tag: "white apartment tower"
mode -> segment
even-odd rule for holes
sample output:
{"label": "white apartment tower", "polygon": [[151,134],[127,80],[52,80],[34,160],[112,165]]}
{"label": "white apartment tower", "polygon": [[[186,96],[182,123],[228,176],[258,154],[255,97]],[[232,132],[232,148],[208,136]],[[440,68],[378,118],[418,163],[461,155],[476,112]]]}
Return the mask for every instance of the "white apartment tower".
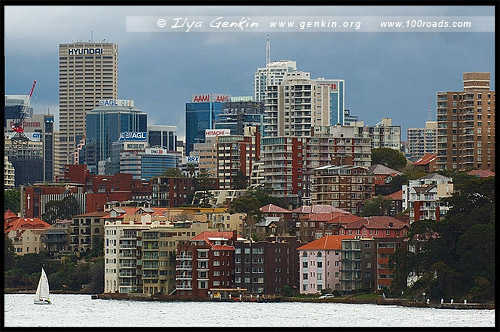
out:
{"label": "white apartment tower", "polygon": [[310,73],[298,71],[296,72],[288,73],[280,85],[269,85],[267,89],[265,117],[265,137],[272,137],[285,136],[306,137],[311,136],[311,127],[326,126],[330,125],[330,87],[327,85],[318,84],[315,80],[311,80]]}
{"label": "white apartment tower", "polygon": [[408,151],[409,159],[414,162],[421,158],[426,154],[430,153],[435,154],[437,151],[437,121],[427,121],[425,127],[426,128],[408,128],[407,131]]}
{"label": "white apartment tower", "polygon": [[286,73],[294,72],[297,71],[296,62],[289,60],[281,60],[279,61],[270,63],[268,67],[258,68],[256,73],[254,75],[254,100],[258,102],[259,101],[264,101],[267,83],[268,79],[270,85],[279,85],[284,78],[286,77]]}
{"label": "white apartment tower", "polygon": [[73,163],[75,148],[84,136],[86,131],[86,114],[98,106],[99,100],[118,99],[118,45],[107,42],[75,42],[70,44],[59,44],[59,140],[55,141],[54,176],[62,176],[64,164]]}

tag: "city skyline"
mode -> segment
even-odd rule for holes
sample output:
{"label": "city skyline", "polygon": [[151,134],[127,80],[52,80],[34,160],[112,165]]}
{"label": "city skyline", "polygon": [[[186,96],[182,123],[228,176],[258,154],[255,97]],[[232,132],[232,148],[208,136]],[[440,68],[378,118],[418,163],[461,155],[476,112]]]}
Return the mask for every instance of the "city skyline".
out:
{"label": "city skyline", "polygon": [[[60,44],[81,40],[105,41],[118,44],[118,99],[134,99],[136,106],[148,114],[149,124],[177,125],[179,139],[185,139],[185,104],[189,102],[192,94],[207,93],[229,94],[233,96],[253,96],[253,79],[257,68],[265,67],[266,32],[182,32],[177,33],[127,32],[126,17],[139,15],[228,16],[262,16],[262,8],[246,6],[198,7],[130,7],[26,6],[20,7],[6,6],[5,11],[5,94],[27,94],[34,79],[38,81],[32,102],[34,113],[46,113],[48,107],[59,125],[58,49]],[[406,128],[424,127],[428,112],[429,96],[431,100],[432,120],[436,120],[436,94],[440,91],[460,91],[463,72],[491,72],[491,90],[495,91],[494,50],[494,33],[474,32],[404,32],[400,33],[356,32],[327,33],[323,32],[269,32],[271,41],[270,61],[289,60],[297,61],[297,70],[311,72],[311,78],[345,79],[345,107],[368,125],[374,125],[384,117],[391,117],[393,123],[402,127],[402,139],[406,141]],[[325,7],[265,7],[268,14],[284,17],[300,15],[393,16],[417,15],[426,16],[492,16],[493,6],[451,6]],[[50,22],[42,17],[51,14]]]}

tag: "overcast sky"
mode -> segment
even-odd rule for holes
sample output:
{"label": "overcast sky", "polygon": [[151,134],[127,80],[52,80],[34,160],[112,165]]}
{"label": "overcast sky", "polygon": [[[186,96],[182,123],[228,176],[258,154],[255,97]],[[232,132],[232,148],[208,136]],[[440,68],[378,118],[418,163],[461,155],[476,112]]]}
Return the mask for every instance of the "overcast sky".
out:
{"label": "overcast sky", "polygon": [[423,127],[427,118],[429,100],[431,96],[432,121],[436,118],[436,91],[462,91],[462,73],[476,71],[491,72],[491,89],[495,90],[494,59],[494,32],[488,32],[246,32],[127,32],[126,17],[131,16],[227,17],[282,16],[283,20],[290,16],[324,16],[340,18],[350,16],[468,16],[494,16],[494,6],[403,6],[343,7],[335,6],[293,7],[213,6],[209,7],[151,6],[140,7],[110,6],[10,6],[5,8],[5,94],[28,94],[34,79],[38,81],[32,101],[35,113],[45,113],[49,107],[51,113],[58,114],[58,44],[80,40],[109,41],[119,45],[118,60],[118,99],[133,99],[137,107],[148,113],[148,124],[177,125],[179,138],[185,136],[185,103],[189,102],[192,94],[205,93],[220,93],[235,96],[253,95],[253,77],[257,68],[265,66],[266,33],[271,35],[271,62],[286,59],[295,60],[299,70],[310,72],[313,78],[320,77],[345,80],[346,108],[368,125],[374,125],[384,117],[391,117],[394,125],[401,125],[404,139],[408,127]]}

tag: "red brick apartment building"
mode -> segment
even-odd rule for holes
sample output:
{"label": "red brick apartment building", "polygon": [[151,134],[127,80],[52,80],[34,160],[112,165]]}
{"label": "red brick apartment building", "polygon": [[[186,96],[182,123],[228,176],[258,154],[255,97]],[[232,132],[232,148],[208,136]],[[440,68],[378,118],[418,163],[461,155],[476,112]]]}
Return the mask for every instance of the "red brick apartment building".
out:
{"label": "red brick apartment building", "polygon": [[187,241],[179,244],[177,248],[176,283],[177,295],[181,297],[202,298],[208,298],[218,289],[227,289],[233,287],[234,259],[235,243],[237,240],[237,232],[221,232],[205,231]]}

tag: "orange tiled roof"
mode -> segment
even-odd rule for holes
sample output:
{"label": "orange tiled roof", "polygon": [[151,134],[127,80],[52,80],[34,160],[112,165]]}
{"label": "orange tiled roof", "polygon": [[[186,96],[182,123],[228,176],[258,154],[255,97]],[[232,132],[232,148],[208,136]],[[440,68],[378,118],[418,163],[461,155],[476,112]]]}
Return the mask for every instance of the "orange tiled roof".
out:
{"label": "orange tiled roof", "polygon": [[42,220],[38,218],[18,218],[18,219],[11,222],[6,225],[5,226],[4,232],[6,233],[14,230],[31,229],[45,229],[50,227],[51,225]]}
{"label": "orange tiled roof", "polygon": [[328,213],[335,212],[347,214],[350,213],[346,211],[332,206],[330,205],[322,205],[316,204],[318,205],[307,206],[303,206],[292,210],[292,212],[301,213],[307,213],[305,214],[312,213]]}
{"label": "orange tiled roof", "polygon": [[390,198],[394,200],[402,200],[403,198],[402,196],[403,192],[404,191],[401,190],[397,191],[391,194],[384,196]]}
{"label": "orange tiled roof", "polygon": [[343,215],[339,215],[331,219],[328,223],[332,223],[347,224],[362,219],[361,217],[351,214],[341,214]]}
{"label": "orange tiled roof", "polygon": [[273,204],[269,204],[260,208],[260,211],[264,213],[291,213],[291,211],[275,205]]}
{"label": "orange tiled roof", "polygon": [[19,217],[10,210],[9,208],[4,214],[4,220],[7,219],[17,218]]}
{"label": "orange tiled roof", "polygon": [[107,215],[108,213],[100,211],[93,211],[95,212],[90,212],[83,214],[73,216],[73,218],[78,217],[101,217]]}
{"label": "orange tiled roof", "polygon": [[488,177],[494,177],[496,173],[489,170],[472,170],[468,172],[469,175],[476,176],[481,178]]}
{"label": "orange tiled roof", "polygon": [[315,240],[297,248],[297,250],[341,250],[341,241],[344,239],[351,239],[356,237],[353,235],[326,235],[319,239]]}
{"label": "orange tiled roof", "polygon": [[412,164],[415,165],[426,165],[433,161],[437,158],[437,154],[427,153],[429,154],[426,154],[421,158]]}
{"label": "orange tiled roof", "polygon": [[[370,217],[366,217],[343,226],[347,229],[358,229],[363,226],[369,229],[401,229],[405,226],[407,226],[407,224],[393,217],[389,216],[372,216]],[[392,223],[393,225],[391,228],[388,223]]]}

